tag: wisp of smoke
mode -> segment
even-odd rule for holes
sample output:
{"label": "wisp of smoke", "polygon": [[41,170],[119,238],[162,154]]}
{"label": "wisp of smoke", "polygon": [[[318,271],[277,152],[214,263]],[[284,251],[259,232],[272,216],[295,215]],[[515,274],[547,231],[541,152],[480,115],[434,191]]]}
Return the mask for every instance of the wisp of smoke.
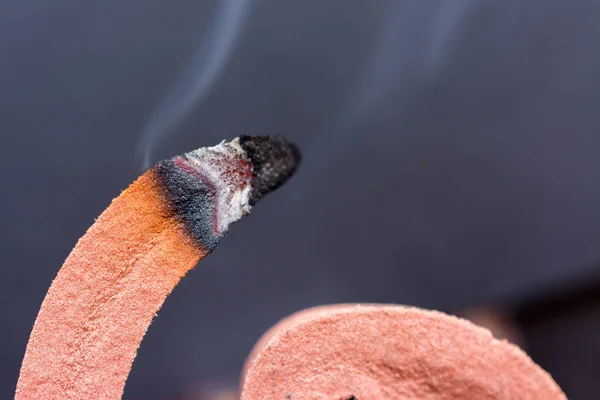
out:
{"label": "wisp of smoke", "polygon": [[250,0],[223,0],[215,18],[214,24],[183,74],[178,83],[174,86],[156,112],[152,115],[141,136],[138,146],[138,152],[143,158],[143,169],[150,168],[152,150],[156,143],[170,133],[198,104],[204,100],[214,85],[228,60],[250,10]]}
{"label": "wisp of smoke", "polygon": [[[382,24],[374,52],[363,79],[359,83],[356,91],[342,107],[339,113],[326,128],[327,133],[319,136],[314,153],[317,157],[310,170],[306,165],[302,173],[306,175],[308,170],[315,172],[320,170],[324,161],[332,158],[332,153],[343,151],[344,147],[353,139],[353,127],[362,120],[370,115],[388,96],[391,90],[411,79],[415,75],[415,71],[435,73],[441,64],[446,54],[447,44],[455,34],[458,26],[470,8],[477,0],[455,0],[447,2],[424,2],[415,0],[410,2],[391,2]],[[354,130],[355,135],[360,133]]]}
{"label": "wisp of smoke", "polygon": [[431,32],[428,39],[426,67],[430,72],[434,73],[439,66],[445,54],[446,46],[451,39],[461,21],[471,6],[475,4],[478,0],[455,0],[451,2],[442,2],[433,22]]}

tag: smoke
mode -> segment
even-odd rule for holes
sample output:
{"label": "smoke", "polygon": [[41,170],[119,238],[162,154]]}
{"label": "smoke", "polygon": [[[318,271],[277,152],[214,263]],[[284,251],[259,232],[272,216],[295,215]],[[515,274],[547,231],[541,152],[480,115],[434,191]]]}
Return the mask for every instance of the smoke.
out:
{"label": "smoke", "polygon": [[185,70],[178,83],[174,86],[156,112],[152,115],[141,136],[138,146],[138,152],[143,158],[142,164],[144,170],[150,167],[153,148],[162,139],[174,130],[187,116],[193,109],[205,99],[218,79],[228,60],[250,10],[250,0],[223,0],[215,18],[214,23],[202,44],[196,52],[190,64]]}
{"label": "smoke", "polygon": [[[342,106],[339,113],[331,120],[313,146],[316,158],[310,171],[319,172],[323,164],[335,153],[342,152],[354,137],[361,134],[356,128],[359,123],[373,114],[392,92],[401,88],[416,77],[421,80],[436,73],[448,53],[448,45],[455,36],[462,20],[476,0],[455,0],[446,2],[426,2],[418,1],[404,2],[396,1],[391,3],[382,23],[372,57],[353,95]],[[401,112],[402,104],[397,104],[398,112]]]}
{"label": "smoke", "polygon": [[479,0],[455,0],[448,2],[441,2],[441,6],[434,16],[426,49],[425,66],[430,73],[435,73],[441,62],[446,54],[447,49],[447,45],[453,37],[461,21],[472,5]]}

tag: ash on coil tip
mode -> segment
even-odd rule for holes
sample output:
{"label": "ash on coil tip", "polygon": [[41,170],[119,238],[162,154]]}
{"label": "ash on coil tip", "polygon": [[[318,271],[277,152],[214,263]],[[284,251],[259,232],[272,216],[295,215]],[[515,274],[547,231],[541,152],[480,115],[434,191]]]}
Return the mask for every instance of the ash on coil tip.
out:
{"label": "ash on coil tip", "polygon": [[266,194],[279,188],[288,178],[292,176],[297,169],[301,161],[301,155],[297,146],[280,136],[240,136],[239,142],[253,166],[253,188],[249,201],[252,206]]}
{"label": "ash on coil tip", "polygon": [[267,194],[278,188],[294,174],[300,162],[300,152],[294,144],[279,136],[242,136],[229,142],[225,141],[213,147],[204,147],[158,163],[154,168],[172,211],[183,222],[191,236],[205,248],[210,250],[215,248],[220,238],[228,231],[229,225],[250,212],[251,207]]}

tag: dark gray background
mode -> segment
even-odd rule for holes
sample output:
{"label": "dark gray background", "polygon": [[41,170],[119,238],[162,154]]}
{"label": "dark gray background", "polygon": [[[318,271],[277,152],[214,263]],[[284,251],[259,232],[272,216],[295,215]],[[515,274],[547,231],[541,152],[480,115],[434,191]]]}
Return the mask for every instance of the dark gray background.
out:
{"label": "dark gray background", "polygon": [[239,2],[142,0],[89,2],[70,0],[6,0],[0,3],[0,164],[2,226],[0,233],[0,398],[11,398],[30,330],[45,292],[76,240],[119,192],[142,172],[145,152],[151,162],[242,134],[282,133],[297,142],[305,154],[301,171],[289,184],[257,205],[250,217],[234,225],[218,249],[183,281],[168,300],[147,334],[127,385],[125,398],[160,399],[196,381],[236,379],[244,358],[259,335],[282,316],[311,305],[351,301],[388,302],[411,304],[452,312],[469,305],[497,301],[517,301],[567,284],[599,278],[600,202],[600,3],[592,1],[428,1],[251,1],[246,9]]}

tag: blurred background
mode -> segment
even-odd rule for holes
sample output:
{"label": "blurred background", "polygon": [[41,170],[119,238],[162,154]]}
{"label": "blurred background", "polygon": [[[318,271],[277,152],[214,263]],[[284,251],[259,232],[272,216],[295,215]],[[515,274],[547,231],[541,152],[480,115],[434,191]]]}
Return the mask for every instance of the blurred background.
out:
{"label": "blurred background", "polygon": [[518,342],[558,381],[570,399],[600,399],[600,156],[600,3],[595,1],[360,0],[292,1],[240,0],[205,1],[109,0],[94,3],[71,0],[5,0],[0,3],[0,206],[2,222],[0,230],[0,398],[12,398],[29,333],[45,293],[71,248],[107,205],[149,165],[161,159],[242,134],[282,133],[300,145],[305,160],[295,179],[256,206],[251,216],[235,225],[217,250],[181,282],[154,321],[138,353],[124,399],[216,399],[218,389],[235,388],[244,359],[262,333],[282,317],[309,306],[341,302],[382,302],[415,305],[467,316]]}

